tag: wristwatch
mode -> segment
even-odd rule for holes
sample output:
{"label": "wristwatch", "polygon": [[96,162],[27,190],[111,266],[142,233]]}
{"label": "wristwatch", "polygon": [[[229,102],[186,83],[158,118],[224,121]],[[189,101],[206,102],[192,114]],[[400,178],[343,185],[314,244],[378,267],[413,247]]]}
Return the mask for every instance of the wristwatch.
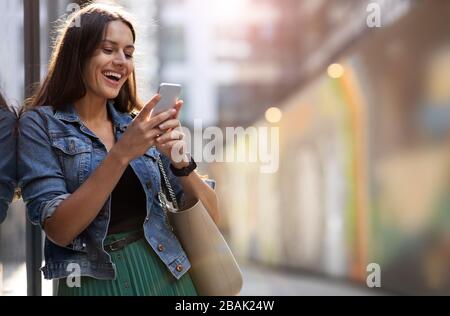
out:
{"label": "wristwatch", "polygon": [[178,177],[185,177],[190,175],[197,167],[197,165],[192,156],[190,156],[191,159],[189,165],[181,169],[179,169],[175,168],[172,164],[170,164],[170,168],[173,174]]}

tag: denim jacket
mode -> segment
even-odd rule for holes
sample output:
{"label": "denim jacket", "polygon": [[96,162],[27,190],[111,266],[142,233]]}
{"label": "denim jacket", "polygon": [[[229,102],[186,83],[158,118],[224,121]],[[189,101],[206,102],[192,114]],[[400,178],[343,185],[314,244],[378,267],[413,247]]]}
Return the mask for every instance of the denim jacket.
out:
{"label": "denim jacket", "polygon": [[16,115],[6,109],[0,108],[0,224],[5,220],[8,208],[13,198],[14,192],[16,185],[16,131],[17,119]]}
{"label": "denim jacket", "polygon": [[[107,150],[100,140],[83,124],[72,105],[68,105],[62,110],[55,110],[49,106],[40,107],[24,113],[19,121],[18,162],[19,184],[22,190],[22,195],[27,207],[27,214],[32,223],[43,227],[44,221],[52,215],[60,204],[82,185],[107,155]],[[155,159],[160,156],[178,201],[182,200],[183,192],[180,182],[171,172],[169,167],[170,161],[153,146],[142,156],[129,163],[138,177],[146,194],[147,208],[147,216],[143,225],[146,240],[174,277],[178,280],[190,269],[191,265],[182,247],[165,220],[165,216],[156,196],[158,192],[160,180],[160,173]],[[46,279],[55,279],[64,278],[70,275],[72,264],[78,264],[82,276],[90,276],[99,279],[115,279],[115,268],[110,256],[103,248],[110,218],[111,198],[109,198],[94,221],[67,247],[60,247],[46,238],[44,247],[45,265],[42,270]],[[132,120],[131,115],[117,111],[112,102],[108,102],[107,107],[114,126],[116,139],[119,140]]]}

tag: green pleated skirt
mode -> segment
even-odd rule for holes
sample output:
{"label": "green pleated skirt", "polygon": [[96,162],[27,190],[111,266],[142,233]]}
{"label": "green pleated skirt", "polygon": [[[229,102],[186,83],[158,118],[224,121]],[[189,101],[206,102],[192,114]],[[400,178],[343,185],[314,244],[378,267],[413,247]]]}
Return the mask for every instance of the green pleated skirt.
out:
{"label": "green pleated skirt", "polygon": [[[116,280],[100,280],[89,277],[81,277],[80,287],[67,287],[66,279],[62,279],[55,283],[56,288],[54,292],[57,296],[196,296],[198,295],[188,272],[178,280],[173,276],[152,249],[145,239],[141,239],[124,247],[123,249],[109,253],[116,268]],[[120,233],[107,236],[105,241],[105,245],[125,237],[130,233]]]}

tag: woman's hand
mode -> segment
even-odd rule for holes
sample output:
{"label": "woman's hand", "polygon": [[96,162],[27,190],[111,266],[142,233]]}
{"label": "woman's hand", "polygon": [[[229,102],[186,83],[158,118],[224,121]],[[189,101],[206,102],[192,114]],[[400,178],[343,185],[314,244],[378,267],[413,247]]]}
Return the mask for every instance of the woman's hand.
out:
{"label": "woman's hand", "polygon": [[155,95],[151,100],[141,111],[129,126],[119,141],[115,144],[111,150],[111,153],[116,155],[121,161],[127,165],[133,160],[143,155],[151,147],[157,145],[156,139],[160,135],[164,134],[165,130],[159,128],[159,125],[165,121],[173,117],[177,114],[177,109],[172,109],[152,117],[151,114],[152,110],[161,99],[161,95]]}
{"label": "woman's hand", "polygon": [[[157,138],[157,147],[159,151],[169,158],[173,166],[178,169],[181,169],[188,166],[190,162],[190,160],[186,154],[187,148],[185,136],[181,129],[180,123],[178,117],[184,102],[180,101],[176,103],[176,115],[171,119],[159,125],[159,129],[166,131],[166,132]],[[189,176],[179,178],[181,184],[184,192],[184,198],[185,204],[182,208],[193,206],[199,200],[201,200],[214,222],[218,224],[220,220],[220,212],[218,208],[218,199],[216,193],[200,177],[196,172],[192,172]]]}
{"label": "woman's hand", "polygon": [[185,135],[182,130],[180,122],[178,118],[181,109],[183,105],[183,101],[178,101],[175,107],[176,113],[173,118],[159,125],[159,129],[165,132],[156,139],[156,146],[159,151],[169,158],[171,162],[174,167],[180,169],[188,166],[190,161],[186,154],[187,146],[185,139]]}

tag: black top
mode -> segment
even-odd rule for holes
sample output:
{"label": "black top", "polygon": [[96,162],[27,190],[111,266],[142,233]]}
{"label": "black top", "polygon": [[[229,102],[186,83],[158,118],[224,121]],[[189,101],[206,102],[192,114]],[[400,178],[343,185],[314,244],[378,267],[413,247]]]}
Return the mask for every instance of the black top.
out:
{"label": "black top", "polygon": [[142,186],[138,178],[130,165],[129,165],[122,176],[112,193],[111,198],[111,217],[108,230],[108,234],[113,234],[123,232],[127,232],[142,229],[146,214],[146,196]]}

